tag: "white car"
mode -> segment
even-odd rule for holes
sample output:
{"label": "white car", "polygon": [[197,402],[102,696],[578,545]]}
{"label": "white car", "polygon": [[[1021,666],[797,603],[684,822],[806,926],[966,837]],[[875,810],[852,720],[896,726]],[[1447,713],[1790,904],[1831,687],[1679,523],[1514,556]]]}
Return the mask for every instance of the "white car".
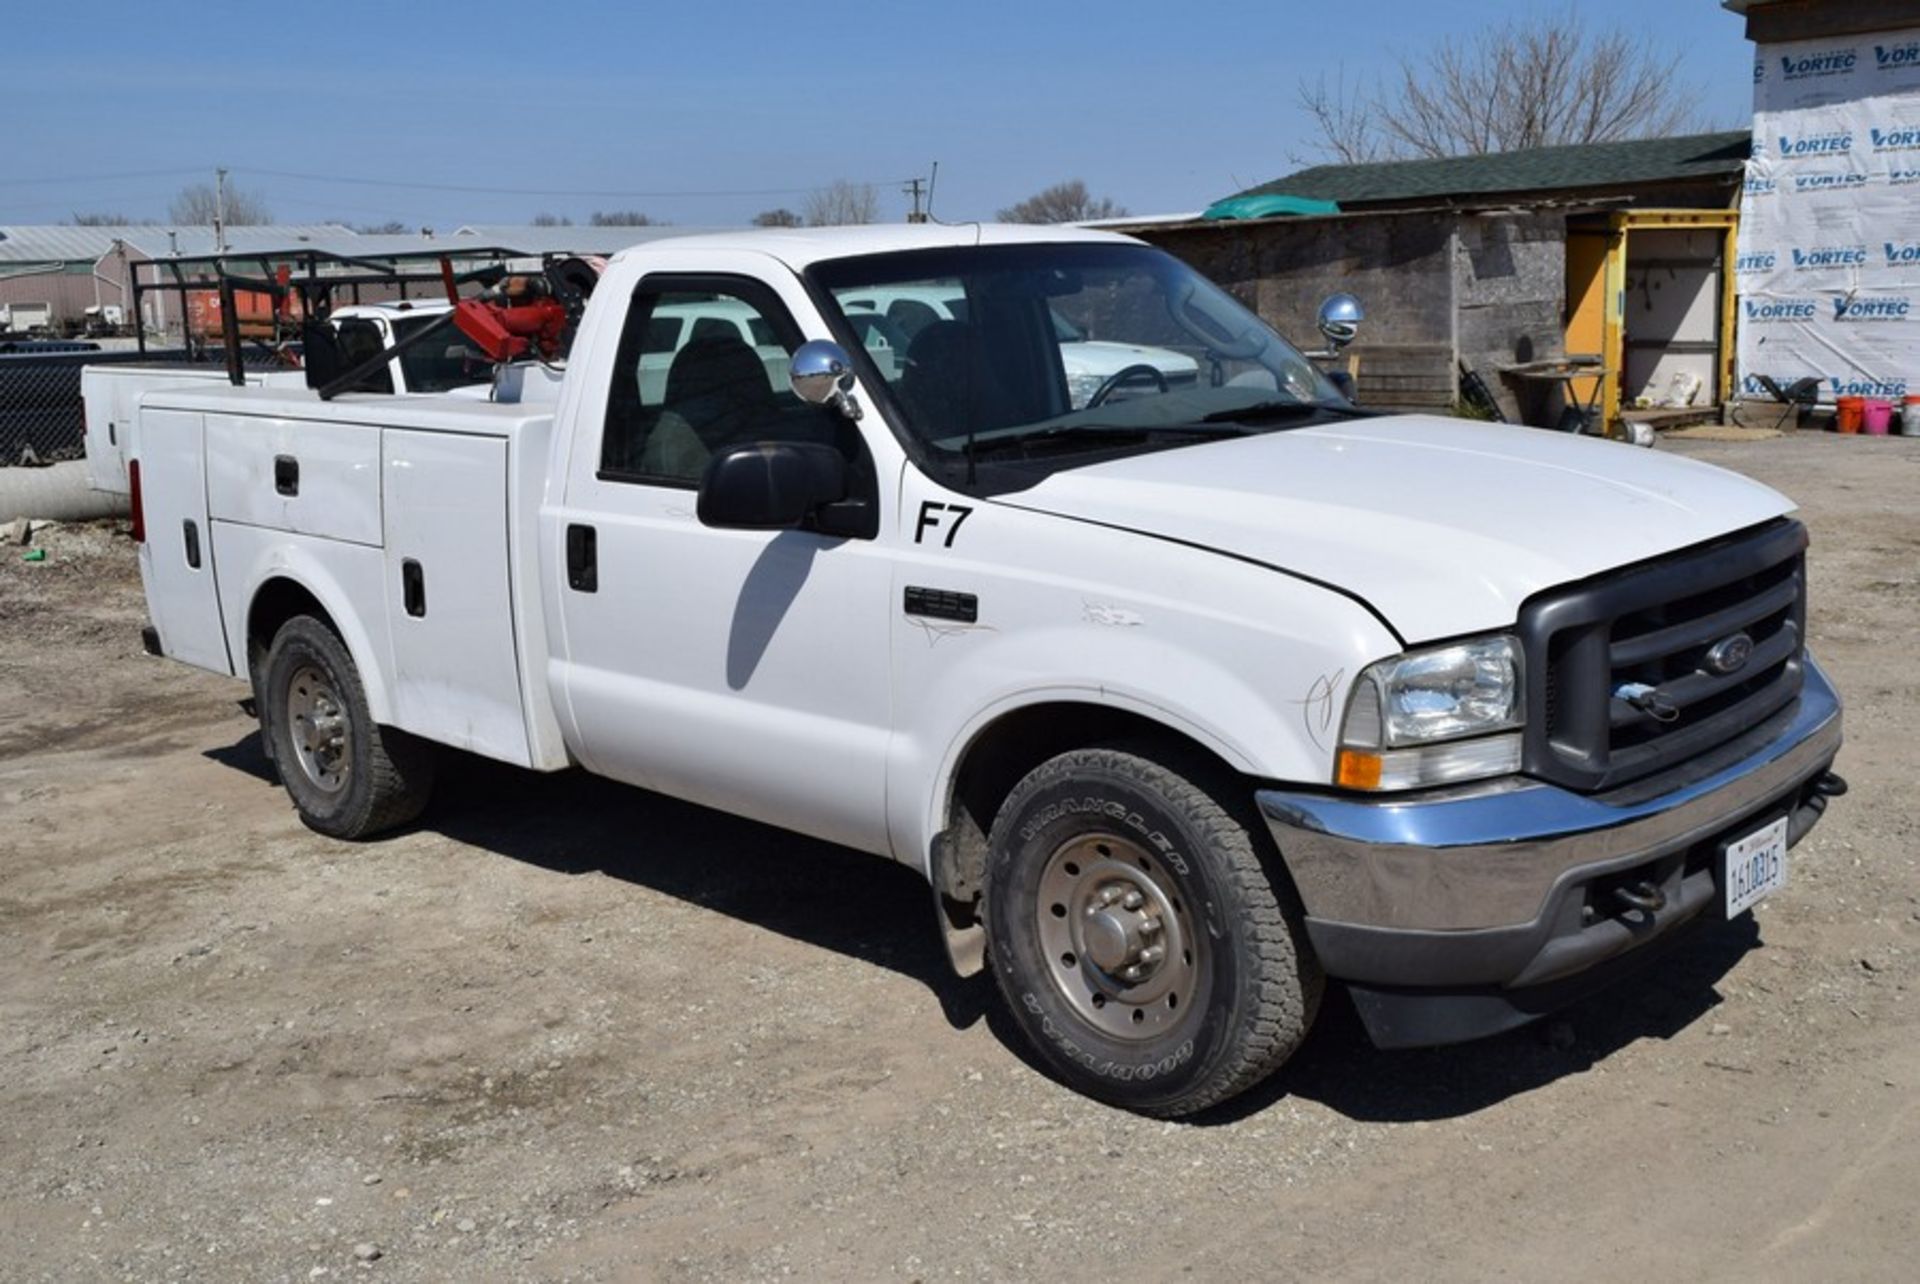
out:
{"label": "white car", "polygon": [[706,297],[662,304],[652,311],[641,345],[639,367],[642,396],[657,399],[664,396],[668,373],[676,356],[690,343],[703,339],[728,338],[752,348],[764,363],[770,390],[785,386],[787,379],[787,352],[779,344],[767,323],[753,308],[726,298]]}
{"label": "white car", "polygon": [[[1164,347],[1094,338],[1055,308],[1048,308],[1073,407],[1082,408],[1094,401],[1170,390],[1195,384],[1200,374],[1196,358]],[[862,291],[840,302],[848,318],[863,326],[863,341],[870,350],[885,351],[894,363],[905,361],[905,346],[931,322],[968,320],[968,303],[964,290],[957,281],[934,286],[884,288]],[[884,318],[884,324],[868,323],[867,317]]]}

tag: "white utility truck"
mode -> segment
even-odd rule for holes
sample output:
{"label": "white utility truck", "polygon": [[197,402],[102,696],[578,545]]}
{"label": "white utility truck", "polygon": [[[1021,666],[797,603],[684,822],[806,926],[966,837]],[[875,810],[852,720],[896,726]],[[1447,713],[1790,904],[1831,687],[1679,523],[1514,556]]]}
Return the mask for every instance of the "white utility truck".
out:
{"label": "white utility truck", "polygon": [[[1845,785],[1829,769],[1842,738],[1839,701],[1804,647],[1805,531],[1780,493],[1701,463],[1552,432],[1359,409],[1258,318],[1179,261],[1126,237],[1074,229],[924,226],[741,233],[656,240],[613,258],[584,307],[553,405],[195,386],[149,393],[133,425],[134,506],[155,651],[252,683],[265,740],[300,816],[321,833],[356,839],[412,821],[426,805],[439,745],[546,771],[575,767],[887,857],[923,872],[957,966],[991,965],[1017,1025],[1062,1080],[1097,1097],[1157,1115],[1187,1115],[1246,1089],[1285,1061],[1309,1030],[1328,977],[1346,984],[1383,1047],[1445,1042],[1516,1026],[1656,956],[1691,923],[1740,914],[1786,880],[1789,850]],[[1070,395],[1057,317],[1084,333],[1188,357],[1196,380],[1120,380],[1101,398]],[[889,290],[966,298],[966,317],[930,321],[882,372],[841,301]]]}
{"label": "white utility truck", "polygon": [[[127,494],[127,427],[143,397],[156,390],[186,385],[221,386],[231,378],[223,364],[117,363],[85,366],[80,373],[89,487],[106,493]],[[493,371],[478,351],[456,331],[440,343],[417,345],[395,355],[384,368],[367,375],[363,390],[397,394],[447,393],[482,399],[492,392]],[[451,304],[440,301],[347,305],[334,310],[329,317],[346,360],[357,360],[400,343],[448,312]],[[307,381],[301,370],[291,365],[279,370],[245,369],[241,377],[247,385],[303,388]]]}

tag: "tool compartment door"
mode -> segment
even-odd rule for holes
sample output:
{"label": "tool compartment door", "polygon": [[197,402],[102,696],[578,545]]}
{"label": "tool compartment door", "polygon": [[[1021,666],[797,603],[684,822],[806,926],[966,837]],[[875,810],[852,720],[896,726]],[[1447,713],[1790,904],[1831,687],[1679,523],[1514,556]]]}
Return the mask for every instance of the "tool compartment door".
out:
{"label": "tool compartment door", "polygon": [[140,546],[139,560],[150,616],[165,656],[226,675],[233,672],[217,590],[206,499],[204,419],[197,411],[142,410],[132,448],[140,464],[145,543]]}
{"label": "tool compartment door", "polygon": [[212,514],[219,520],[375,546],[381,539],[380,429],[363,424],[318,422],[257,415],[208,414],[206,432],[209,454],[207,487]]}
{"label": "tool compartment door", "polygon": [[385,527],[386,599],[392,651],[391,684],[395,722],[406,731],[498,759],[531,766],[513,628],[507,520],[507,444],[505,439],[388,428],[381,432]]}

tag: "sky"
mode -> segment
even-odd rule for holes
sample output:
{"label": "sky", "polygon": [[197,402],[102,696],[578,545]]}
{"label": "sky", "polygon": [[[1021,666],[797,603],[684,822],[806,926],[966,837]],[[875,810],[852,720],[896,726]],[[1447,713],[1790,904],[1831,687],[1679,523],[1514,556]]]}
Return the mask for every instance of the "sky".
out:
{"label": "sky", "polygon": [[[226,166],[237,188],[263,199],[276,221],[422,224],[521,223],[544,211],[584,221],[593,210],[637,210],[684,226],[738,226],[769,207],[803,208],[808,191],[840,179],[876,185],[884,218],[905,216],[904,181],[939,169],[933,209],[944,220],[983,218],[1050,184],[1075,177],[1137,214],[1184,212],[1298,168],[1315,156],[1298,89],[1319,74],[1374,85],[1442,37],[1559,8],[1523,0],[1293,0],[1065,3],[1003,0],[617,3],[323,0],[320,4],[85,2],[0,8],[0,77],[9,101],[0,136],[0,224],[51,223],[94,210],[162,220],[175,193]],[[1615,0],[1580,7],[1591,19],[1654,32],[1710,127],[1744,127],[1750,111],[1752,51],[1739,18],[1712,0]]]}

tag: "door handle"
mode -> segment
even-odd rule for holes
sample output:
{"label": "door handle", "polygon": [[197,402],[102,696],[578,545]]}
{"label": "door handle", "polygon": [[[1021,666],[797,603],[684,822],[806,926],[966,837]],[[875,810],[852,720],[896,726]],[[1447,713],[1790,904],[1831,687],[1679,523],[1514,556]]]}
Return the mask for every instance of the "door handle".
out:
{"label": "door handle", "polygon": [[190,569],[199,570],[202,562],[201,547],[197,523],[191,518],[183,520],[183,537],[186,562]]}
{"label": "door handle", "polygon": [[570,523],[566,533],[567,574],[569,587],[576,591],[588,593],[597,592],[597,537],[595,527]]}
{"label": "door handle", "polygon": [[299,488],[299,466],[296,458],[286,455],[280,455],[275,457],[273,473],[275,489],[277,493],[283,496],[297,496]]}
{"label": "door handle", "polygon": [[401,570],[404,609],[408,616],[416,618],[424,617],[426,610],[423,570],[417,559],[403,559]]}

